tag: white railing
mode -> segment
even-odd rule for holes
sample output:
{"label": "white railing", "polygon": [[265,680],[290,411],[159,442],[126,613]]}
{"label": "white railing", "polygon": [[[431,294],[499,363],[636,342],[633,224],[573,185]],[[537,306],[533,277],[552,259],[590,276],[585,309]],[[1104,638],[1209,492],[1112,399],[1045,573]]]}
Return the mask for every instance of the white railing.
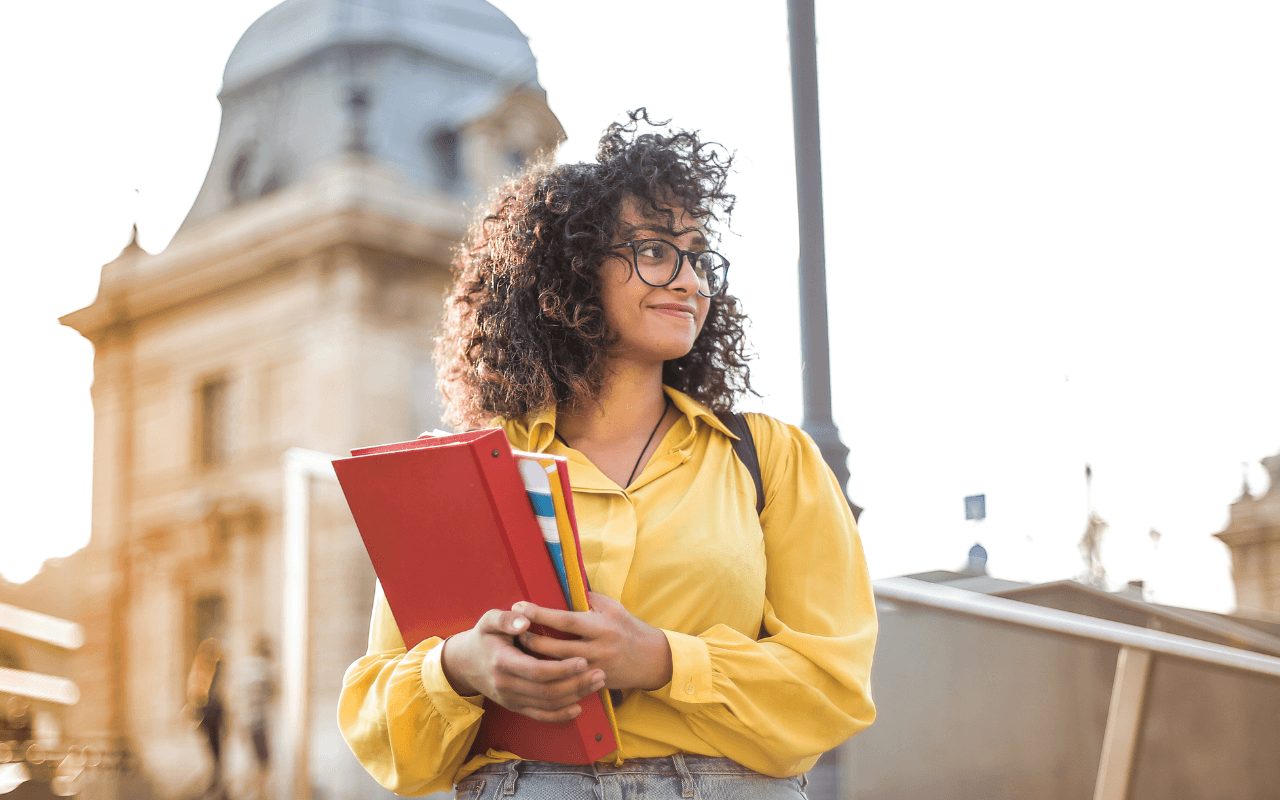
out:
{"label": "white railing", "polygon": [[[77,623],[5,603],[0,603],[0,631],[69,650],[79,649],[84,643],[84,628]],[[66,678],[11,668],[0,668],[0,692],[38,700],[74,706],[79,700],[81,692],[74,682]]]}
{"label": "white railing", "polygon": [[1280,678],[1280,658],[1168,633],[960,589],[907,578],[891,578],[874,582],[876,598],[892,603],[925,607],[943,612],[1119,646],[1117,662],[1098,773],[1093,800],[1125,800],[1128,796],[1153,654],[1189,660],[1272,678]]}
{"label": "white railing", "polygon": [[0,603],[0,631],[10,632],[22,637],[39,641],[65,649],[77,649],[84,645],[84,634],[82,626],[77,623],[5,603]]}
{"label": "white railing", "polygon": [[66,678],[10,668],[0,667],[0,693],[17,695],[21,697],[66,705],[74,705],[80,700],[80,692],[78,686],[72,681]]}

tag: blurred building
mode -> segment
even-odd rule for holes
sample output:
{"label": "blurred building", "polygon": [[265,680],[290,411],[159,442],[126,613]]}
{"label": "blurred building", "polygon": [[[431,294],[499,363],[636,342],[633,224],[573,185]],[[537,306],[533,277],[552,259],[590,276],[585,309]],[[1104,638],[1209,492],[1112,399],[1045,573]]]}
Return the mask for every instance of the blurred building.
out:
{"label": "blurred building", "polygon": [[[103,270],[96,300],[62,319],[95,346],[93,398],[95,421],[91,544],[14,591],[20,603],[28,595],[61,596],[61,614],[84,625],[86,645],[69,666],[83,696],[64,721],[77,738],[121,754],[121,775],[101,779],[84,797],[194,797],[208,780],[210,759],[188,709],[187,675],[199,642],[210,637],[222,642],[230,726],[224,751],[234,797],[251,760],[239,688],[254,641],[264,632],[278,643],[283,618],[282,458],[289,447],[344,455],[353,446],[408,438],[439,423],[431,353],[453,246],[463,237],[466,204],[535,154],[555,147],[564,132],[547,105],[527,39],[507,17],[483,0],[287,0],[247,29],[226,63],[221,93],[222,123],[207,177],[183,225],[165,251],[149,255],[133,240]],[[302,751],[313,798],[353,798],[383,795],[349,755],[332,714],[343,671],[364,649],[375,580],[337,486],[317,483],[311,499],[306,694],[311,710]],[[284,743],[276,724],[269,744],[276,754]]]}
{"label": "blurred building", "polygon": [[1231,506],[1228,527],[1216,535],[1231,549],[1237,605],[1241,611],[1280,615],[1280,453],[1261,460],[1271,476],[1268,491],[1255,498],[1246,480],[1241,496]]}
{"label": "blurred building", "polygon": [[[977,572],[938,571],[876,582],[881,628],[872,678],[878,713],[877,724],[842,747],[840,765],[843,796],[867,800],[926,797],[942,800],[1074,800],[1086,798],[1254,800],[1278,796],[1280,761],[1275,755],[1280,736],[1280,623],[1165,606],[1143,600],[1140,585],[1112,594],[1071,580],[1034,585],[996,579]],[[1152,637],[1191,653],[1233,660],[1236,668],[1152,650]],[[1048,625],[1066,618],[1077,630],[1072,635]],[[895,591],[905,587],[918,599],[900,603]],[[1111,791],[1095,793],[1106,770]],[[1096,637],[1129,638],[1129,646]],[[989,597],[998,613],[982,613]]]}

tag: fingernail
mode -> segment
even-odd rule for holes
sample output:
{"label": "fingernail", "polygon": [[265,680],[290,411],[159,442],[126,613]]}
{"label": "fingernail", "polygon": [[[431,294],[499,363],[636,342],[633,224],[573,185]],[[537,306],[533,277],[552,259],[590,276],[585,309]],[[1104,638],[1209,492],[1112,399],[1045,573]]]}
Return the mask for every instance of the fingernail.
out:
{"label": "fingernail", "polygon": [[512,623],[512,627],[518,630],[525,628],[528,623],[526,619],[522,618],[516,618]]}

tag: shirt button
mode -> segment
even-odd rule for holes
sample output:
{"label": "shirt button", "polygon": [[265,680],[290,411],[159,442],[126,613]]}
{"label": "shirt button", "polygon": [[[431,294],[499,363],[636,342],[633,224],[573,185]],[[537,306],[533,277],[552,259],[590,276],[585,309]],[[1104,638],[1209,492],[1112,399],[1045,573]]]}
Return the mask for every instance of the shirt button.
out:
{"label": "shirt button", "polygon": [[691,683],[686,685],[685,690],[687,694],[695,694],[696,691],[694,685]]}

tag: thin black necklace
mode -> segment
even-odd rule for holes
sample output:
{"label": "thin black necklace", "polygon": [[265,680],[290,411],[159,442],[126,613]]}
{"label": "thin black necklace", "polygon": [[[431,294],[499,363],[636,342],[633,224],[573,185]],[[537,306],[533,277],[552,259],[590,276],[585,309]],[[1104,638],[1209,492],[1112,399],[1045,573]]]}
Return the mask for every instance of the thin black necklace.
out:
{"label": "thin black necklace", "polygon": [[[655,435],[664,420],[671,405],[670,398],[664,395],[664,405],[662,413],[651,432],[638,456],[624,488],[629,487],[634,479],[639,468],[642,458],[652,442]],[[567,447],[572,447],[557,430],[554,435],[563,444]]]}

